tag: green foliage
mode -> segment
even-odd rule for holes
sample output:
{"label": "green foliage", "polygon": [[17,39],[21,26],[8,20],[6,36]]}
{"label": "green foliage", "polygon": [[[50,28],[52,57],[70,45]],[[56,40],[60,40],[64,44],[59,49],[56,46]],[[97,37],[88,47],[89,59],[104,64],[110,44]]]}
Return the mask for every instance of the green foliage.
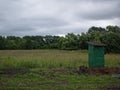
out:
{"label": "green foliage", "polygon": [[89,29],[87,33],[88,37],[89,37],[89,41],[98,42],[100,42],[100,39],[106,31],[104,28],[98,27],[93,27],[89,28]]}
{"label": "green foliage", "polygon": [[89,37],[89,41],[101,42],[105,44],[106,44],[106,52],[109,52],[120,53],[120,27],[116,26],[107,26],[106,29],[99,27],[91,27],[88,32],[89,33],[87,33]]}
{"label": "green foliage", "polygon": [[103,34],[103,36],[101,38],[101,42],[105,43],[107,45],[106,49],[108,53],[109,52],[120,53],[120,28],[117,26],[107,26],[106,29],[107,32]]}
{"label": "green foliage", "polygon": [[94,27],[89,28],[88,31],[89,32],[83,33],[76,35],[73,33],[68,33],[65,37],[55,36],[48,35],[44,36],[26,36],[22,37],[8,36],[6,37],[0,36],[0,50],[11,49],[29,49],[27,50],[36,49],[59,49],[70,50],[74,50],[87,49],[88,45],[87,44],[88,41],[95,42],[101,42],[105,44],[106,44],[106,52],[109,52],[120,53],[120,27],[116,26],[107,26],[106,28],[96,27],[92,26]]}
{"label": "green foliage", "polygon": [[5,44],[6,46],[6,41],[4,37],[0,36],[0,50],[6,49]]}

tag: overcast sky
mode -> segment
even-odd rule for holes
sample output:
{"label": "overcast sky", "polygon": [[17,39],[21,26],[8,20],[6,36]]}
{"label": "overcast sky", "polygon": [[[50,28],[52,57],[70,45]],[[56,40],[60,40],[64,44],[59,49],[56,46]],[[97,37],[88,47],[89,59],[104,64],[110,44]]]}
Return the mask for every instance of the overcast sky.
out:
{"label": "overcast sky", "polygon": [[79,34],[82,32],[86,32],[91,26],[97,26],[104,27],[108,25],[116,25],[120,26],[120,0],[0,0],[0,35],[6,36],[9,35],[19,36],[32,35],[64,35],[68,33],[72,33]]}

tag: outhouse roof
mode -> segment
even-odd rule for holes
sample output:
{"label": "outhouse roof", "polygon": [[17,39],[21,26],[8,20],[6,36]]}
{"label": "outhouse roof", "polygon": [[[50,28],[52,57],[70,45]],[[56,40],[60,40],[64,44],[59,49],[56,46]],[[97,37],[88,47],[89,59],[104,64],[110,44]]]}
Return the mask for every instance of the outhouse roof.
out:
{"label": "outhouse roof", "polygon": [[100,42],[88,42],[88,44],[95,46],[106,46],[106,45]]}

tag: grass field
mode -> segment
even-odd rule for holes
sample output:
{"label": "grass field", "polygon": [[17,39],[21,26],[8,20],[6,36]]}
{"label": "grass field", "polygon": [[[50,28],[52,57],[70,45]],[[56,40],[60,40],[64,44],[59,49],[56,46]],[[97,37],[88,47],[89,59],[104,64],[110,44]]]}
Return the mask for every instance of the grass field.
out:
{"label": "grass field", "polygon": [[[109,89],[109,86],[115,86],[113,89],[120,86],[120,79],[112,77],[111,75],[104,75],[100,76],[92,75],[80,75],[74,72],[73,70],[77,70],[79,67],[80,66],[88,66],[88,55],[87,51],[74,51],[54,50],[1,50],[0,53],[0,69],[2,70],[4,69],[8,71],[7,74],[1,74],[0,75],[0,90],[49,90],[47,89],[52,90],[104,90]],[[120,54],[106,54],[105,57],[105,66],[108,67],[120,67]],[[11,70],[14,72],[9,72]],[[17,71],[20,70],[22,71]],[[0,72],[1,73],[2,73],[2,71]]]}

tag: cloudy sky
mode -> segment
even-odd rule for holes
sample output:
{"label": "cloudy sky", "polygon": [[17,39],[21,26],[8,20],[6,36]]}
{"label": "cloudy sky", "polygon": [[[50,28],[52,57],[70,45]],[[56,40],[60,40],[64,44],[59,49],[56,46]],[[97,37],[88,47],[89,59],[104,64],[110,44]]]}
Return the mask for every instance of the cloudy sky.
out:
{"label": "cloudy sky", "polygon": [[64,35],[68,33],[72,33],[79,34],[82,32],[86,32],[91,26],[97,26],[104,27],[108,25],[116,25],[120,26],[120,0],[0,0],[0,35],[6,36],[9,35],[19,36],[30,35]]}

